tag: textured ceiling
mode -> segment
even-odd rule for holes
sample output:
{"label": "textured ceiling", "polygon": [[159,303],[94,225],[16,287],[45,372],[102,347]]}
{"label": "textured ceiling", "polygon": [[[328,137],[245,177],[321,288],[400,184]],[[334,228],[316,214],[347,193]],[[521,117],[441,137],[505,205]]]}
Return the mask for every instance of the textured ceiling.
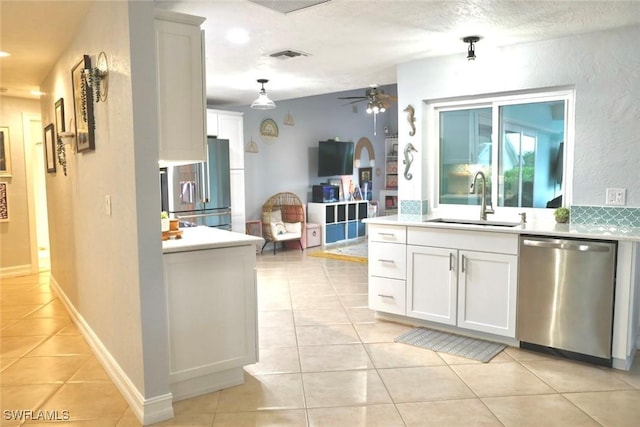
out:
{"label": "textured ceiling", "polygon": [[[244,105],[256,98],[259,89],[258,78],[270,79],[265,89],[274,101],[395,83],[397,64],[425,57],[458,54],[463,61],[467,47],[461,40],[465,36],[478,35],[482,38],[476,46],[476,53],[481,61],[483,51],[503,46],[569,36],[575,34],[640,24],[640,1],[545,1],[525,0],[509,1],[487,0],[440,1],[422,0],[333,0],[288,13],[272,10],[270,6],[300,7],[305,1],[191,0],[166,1],[155,0],[156,7],[205,17],[207,96],[209,105]],[[50,34],[68,32],[75,24],[72,13],[61,9],[46,11],[47,19],[66,23],[48,31],[35,31],[21,48],[30,51],[39,45],[37,58],[32,58],[34,69],[48,69],[64,46],[64,37],[57,43]],[[36,14],[26,1],[14,2],[2,0],[2,47],[7,36],[14,42],[17,37],[9,32],[18,32],[22,21],[35,21],[30,14]],[[248,43],[240,45],[229,42],[226,37],[228,31],[236,28],[245,29],[250,37]],[[287,49],[305,52],[308,56],[283,59],[269,57],[271,53]],[[2,86],[18,78],[2,62]],[[5,12],[7,3],[12,3],[11,26],[6,28]],[[30,78],[36,87],[44,76],[42,72]],[[16,14],[13,8],[25,9],[24,15]],[[44,45],[54,53],[41,52]],[[46,4],[70,3],[53,1]]]}

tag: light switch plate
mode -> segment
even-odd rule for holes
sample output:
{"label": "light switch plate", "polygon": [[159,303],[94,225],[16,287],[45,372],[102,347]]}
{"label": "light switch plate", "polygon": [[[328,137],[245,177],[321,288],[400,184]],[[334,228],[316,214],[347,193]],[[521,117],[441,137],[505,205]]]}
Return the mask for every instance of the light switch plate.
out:
{"label": "light switch plate", "polygon": [[626,189],[622,188],[606,188],[606,205],[615,206],[626,206]]}
{"label": "light switch plate", "polygon": [[107,216],[111,216],[112,211],[111,202],[111,197],[110,195],[106,195],[105,198],[105,213]]}

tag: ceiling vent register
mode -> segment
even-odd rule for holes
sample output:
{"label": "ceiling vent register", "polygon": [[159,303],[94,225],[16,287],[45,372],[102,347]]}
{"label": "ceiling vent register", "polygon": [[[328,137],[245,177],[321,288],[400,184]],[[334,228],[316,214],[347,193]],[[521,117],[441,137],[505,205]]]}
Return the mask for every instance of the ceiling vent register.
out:
{"label": "ceiling vent register", "polygon": [[297,51],[290,49],[286,49],[276,52],[272,53],[268,56],[275,58],[281,59],[283,60],[297,57],[302,56],[309,56],[308,54],[303,52]]}

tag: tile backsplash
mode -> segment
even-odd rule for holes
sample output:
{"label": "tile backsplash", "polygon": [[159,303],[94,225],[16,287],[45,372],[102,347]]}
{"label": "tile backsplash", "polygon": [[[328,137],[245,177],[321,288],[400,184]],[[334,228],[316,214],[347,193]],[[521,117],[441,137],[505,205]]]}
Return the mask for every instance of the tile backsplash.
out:
{"label": "tile backsplash", "polygon": [[578,224],[596,224],[635,227],[640,227],[640,208],[632,207],[591,206],[571,205],[571,223]]}
{"label": "tile backsplash", "polygon": [[428,200],[400,200],[400,217],[408,219],[423,219],[428,213]]}

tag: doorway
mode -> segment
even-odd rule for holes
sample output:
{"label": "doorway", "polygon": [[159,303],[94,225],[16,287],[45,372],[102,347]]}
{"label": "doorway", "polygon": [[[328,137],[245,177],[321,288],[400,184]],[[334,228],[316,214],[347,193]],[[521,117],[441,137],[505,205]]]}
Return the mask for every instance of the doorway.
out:
{"label": "doorway", "polygon": [[36,114],[23,113],[23,125],[24,145],[29,214],[31,255],[32,263],[32,273],[50,270],[50,252],[46,189],[42,126],[40,116]]}

